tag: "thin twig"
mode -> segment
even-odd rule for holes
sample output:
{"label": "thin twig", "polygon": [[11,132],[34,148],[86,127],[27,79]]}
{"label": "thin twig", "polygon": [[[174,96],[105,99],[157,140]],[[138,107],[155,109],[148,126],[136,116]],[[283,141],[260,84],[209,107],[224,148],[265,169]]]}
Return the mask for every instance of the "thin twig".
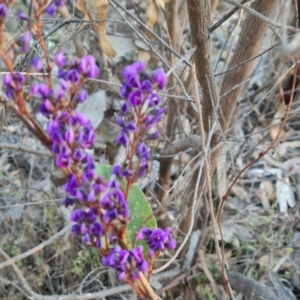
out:
{"label": "thin twig", "polygon": [[[259,18],[273,27],[282,29],[283,25],[259,13],[251,8],[240,3],[234,0],[224,0],[227,2],[238,7]],[[299,29],[295,27],[289,26],[285,26],[285,28],[294,32],[299,32]]]}
{"label": "thin twig", "polygon": [[31,249],[4,262],[0,264],[0,269],[1,269],[8,266],[13,264],[18,261],[23,259],[41,250],[45,247],[49,245],[62,236],[68,231],[73,224],[71,223],[63,229],[54,235],[46,241],[43,242],[37,246]]}
{"label": "thin twig", "polygon": [[170,266],[176,259],[188,241],[192,232],[194,226],[195,220],[195,214],[197,210],[198,205],[197,200],[201,199],[202,194],[203,190],[202,189],[198,198],[198,193],[199,185],[203,167],[203,163],[202,162],[198,173],[197,180],[197,184],[194,193],[192,206],[191,211],[191,219],[189,229],[185,236],[184,240],[183,241],[179,247],[176,252],[168,262],[159,268],[153,271],[152,274],[156,274],[160,272]]}
{"label": "thin twig", "polygon": [[160,153],[160,157],[171,156],[173,156],[179,153],[187,150],[191,148],[197,150],[200,148],[201,144],[201,139],[198,135],[192,134],[190,136],[184,139],[177,141],[174,142],[170,145],[164,150]]}
{"label": "thin twig", "polygon": [[[203,153],[205,170],[206,182],[208,196],[210,211],[211,220],[213,232],[214,241],[217,254],[221,263],[222,263],[222,258],[220,249],[217,236],[217,227],[212,196],[211,180],[210,175],[210,168],[208,160],[208,155],[205,143],[204,141],[205,137],[205,132],[203,122],[202,112],[199,94],[198,92],[196,72],[195,65],[192,69],[193,75],[193,80],[194,92],[196,99],[197,106],[199,115],[199,121],[200,133],[202,141],[202,149]],[[229,283],[226,286],[230,295],[231,299],[235,299]],[[227,275],[225,270],[225,279],[228,280]],[[224,260],[223,263],[224,265]]]}
{"label": "thin twig", "polygon": [[45,151],[35,150],[31,148],[15,144],[4,143],[0,143],[0,150],[3,149],[15,150],[29,153],[39,155],[50,157],[54,156],[50,153]]}
{"label": "thin twig", "polygon": [[[228,12],[223,15],[220,20],[213,24],[209,29],[210,32],[212,32],[214,31],[226,21],[236,12],[241,8],[238,7],[236,7],[234,8]],[[250,0],[244,0],[240,3],[243,4],[244,4],[248,2]]]}

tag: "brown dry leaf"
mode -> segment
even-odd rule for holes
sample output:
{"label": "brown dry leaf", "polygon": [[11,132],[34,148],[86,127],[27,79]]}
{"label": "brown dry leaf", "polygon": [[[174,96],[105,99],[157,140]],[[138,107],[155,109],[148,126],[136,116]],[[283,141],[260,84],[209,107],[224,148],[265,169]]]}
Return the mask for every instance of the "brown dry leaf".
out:
{"label": "brown dry leaf", "polygon": [[[284,102],[282,101],[279,106],[276,113],[273,118],[271,125],[270,133],[272,140],[274,140],[278,134],[280,129],[281,121],[282,118],[283,120],[286,110],[286,106]],[[282,130],[278,139],[278,140],[282,140],[284,138],[285,132]]]}
{"label": "brown dry leaf", "polygon": [[270,253],[266,254],[262,256],[258,259],[258,261],[260,268],[266,268],[270,267],[270,254],[268,254]]}
{"label": "brown dry leaf", "polygon": [[151,55],[149,51],[140,50],[138,54],[138,60],[140,61],[144,61],[142,62],[149,63],[147,62],[151,59]]}
{"label": "brown dry leaf", "polygon": [[[153,30],[153,29],[159,18],[159,14],[160,10],[165,8],[165,4],[169,2],[171,0],[151,0],[148,8],[146,14],[147,21],[146,24],[149,29]],[[146,34],[149,38],[153,38],[153,37],[150,33],[146,32]]]}
{"label": "brown dry leaf", "polygon": [[270,208],[270,200],[274,199],[275,197],[275,191],[273,186],[271,182],[269,181],[262,181],[260,184],[260,186],[257,192],[257,194],[260,199],[263,206],[266,210],[269,210]]}
{"label": "brown dry leaf", "polygon": [[[110,43],[106,35],[107,23],[108,22],[104,21],[98,24],[94,22],[92,26],[95,28],[96,32],[97,30],[100,45],[103,51],[108,57],[112,58],[116,56],[116,52]],[[107,12],[109,8],[109,4],[107,0],[93,0],[92,2],[92,6],[97,9],[97,16],[99,20],[103,20],[107,19]],[[84,19],[87,20],[92,20],[94,19],[88,4],[86,0],[78,0],[76,4],[77,9],[85,13]]]}

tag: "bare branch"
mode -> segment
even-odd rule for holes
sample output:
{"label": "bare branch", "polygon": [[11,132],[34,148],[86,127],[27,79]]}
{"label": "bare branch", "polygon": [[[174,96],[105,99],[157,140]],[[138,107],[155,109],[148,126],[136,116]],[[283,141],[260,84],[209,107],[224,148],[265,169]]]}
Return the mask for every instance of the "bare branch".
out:
{"label": "bare branch", "polygon": [[[221,19],[212,25],[209,29],[210,32],[212,32],[214,31],[226,21],[236,12],[241,8],[238,7],[236,7],[234,8],[228,12],[223,15]],[[249,1],[247,0],[244,0],[240,3],[243,4],[244,4]]]}

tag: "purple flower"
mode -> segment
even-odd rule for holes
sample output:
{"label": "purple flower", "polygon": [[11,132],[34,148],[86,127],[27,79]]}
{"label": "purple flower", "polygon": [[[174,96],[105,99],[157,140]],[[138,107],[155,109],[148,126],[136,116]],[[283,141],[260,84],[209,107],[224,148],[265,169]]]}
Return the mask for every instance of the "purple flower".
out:
{"label": "purple flower", "polygon": [[70,86],[70,83],[67,81],[63,79],[61,79],[59,80],[61,91],[62,89],[62,92],[69,90]]}
{"label": "purple flower", "polygon": [[73,83],[77,84],[79,83],[81,78],[80,75],[77,70],[73,69],[69,71],[67,75],[68,80],[72,82]]}
{"label": "purple flower", "polygon": [[143,142],[141,143],[140,143],[137,149],[137,153],[140,158],[145,158],[146,160],[150,160],[151,156],[151,155],[146,144]]}
{"label": "purple flower", "polygon": [[153,77],[152,82],[156,84],[160,90],[163,90],[165,87],[167,83],[167,77],[163,69],[161,68],[160,68],[156,70],[156,72]]}
{"label": "purple flower", "polygon": [[79,183],[75,174],[70,174],[72,175],[69,175],[68,181],[64,188],[65,188],[65,191],[72,196],[76,196],[76,191],[79,186]]}
{"label": "purple flower", "polygon": [[74,203],[74,199],[70,198],[71,197],[67,197],[61,201],[61,204],[66,206],[64,207],[72,206]]}
{"label": "purple flower", "polygon": [[74,142],[75,138],[75,134],[73,128],[70,127],[70,129],[69,127],[65,133],[65,140],[70,144],[72,144]]}
{"label": "purple flower", "polygon": [[151,256],[153,256],[155,252],[163,251],[167,249],[168,249],[172,250],[176,248],[176,242],[171,233],[172,229],[168,227],[164,230],[160,228],[151,229],[149,228],[143,228],[139,233],[137,237],[138,239],[145,240],[150,247],[151,251],[152,251]]}
{"label": "purple flower", "polygon": [[52,91],[46,83],[42,83],[39,85],[38,92],[43,99],[44,97],[44,99],[49,97],[52,93]]}
{"label": "purple flower", "polygon": [[36,71],[40,71],[43,67],[43,63],[39,57],[34,57],[31,63],[31,64],[34,68]]}
{"label": "purple flower", "polygon": [[27,15],[25,14],[26,13],[21,10],[19,10],[17,14],[17,15],[20,20],[27,20]]}
{"label": "purple flower", "polygon": [[132,106],[140,106],[144,104],[144,95],[141,91],[135,90],[137,91],[134,91],[130,94],[128,98],[129,102]]}
{"label": "purple flower", "polygon": [[25,83],[25,77],[22,73],[16,72],[17,73],[9,74],[5,74],[4,79],[3,81],[4,85],[12,89],[13,90],[18,91],[22,90],[23,86]]}
{"label": "purple flower", "polygon": [[11,74],[6,74],[4,75],[4,79],[3,81],[4,85],[8,87],[12,87],[13,85],[13,78]]}
{"label": "purple flower", "polygon": [[147,79],[143,81],[141,86],[141,90],[144,92],[148,92],[152,91],[153,87],[151,82]]}
{"label": "purple flower", "polygon": [[83,114],[79,112],[78,111],[74,117],[74,123],[78,123],[77,122],[82,126],[90,123],[90,122],[87,117]]}
{"label": "purple flower", "polygon": [[117,142],[125,147],[128,145],[129,141],[129,139],[126,132],[122,131],[120,136],[118,137]]}
{"label": "purple flower", "polygon": [[155,140],[159,138],[161,134],[160,133],[159,131],[155,131],[155,132],[147,137],[147,140]]}
{"label": "purple flower", "polygon": [[76,148],[74,152],[73,153],[73,159],[78,162],[78,161],[82,161],[85,157],[85,153],[83,149],[81,148]]}
{"label": "purple flower", "polygon": [[31,95],[36,95],[38,92],[39,85],[35,82],[34,82],[31,87],[30,92]]}
{"label": "purple flower", "polygon": [[122,104],[121,108],[121,112],[125,114],[129,114],[131,113],[131,109],[129,104],[128,102],[124,102],[126,103]]}
{"label": "purple flower", "polygon": [[86,90],[85,89],[81,89],[83,90],[80,90],[77,96],[77,101],[80,103],[82,103],[86,101],[88,97],[88,94]]}
{"label": "purple flower", "polygon": [[146,68],[146,64],[143,62],[136,62],[131,65],[125,67],[123,71],[123,77],[128,80],[133,77],[137,75]]}
{"label": "purple flower", "polygon": [[115,269],[118,274],[118,278],[122,280],[126,279],[128,277],[135,279],[141,278],[140,277],[141,272],[145,272],[149,270],[149,263],[144,259],[143,254],[143,247],[139,246],[130,250],[130,251],[123,249],[119,246],[115,246],[107,256],[103,258],[103,264],[111,267]]}
{"label": "purple flower", "polygon": [[54,16],[55,16],[57,9],[56,5],[54,4],[56,3],[52,3],[45,9],[47,10],[45,10],[48,15],[53,17]]}
{"label": "purple flower", "polygon": [[151,107],[159,105],[161,103],[161,99],[160,96],[155,93],[151,93],[148,98],[147,100],[149,101],[149,106]]}
{"label": "purple flower", "polygon": [[71,159],[69,155],[65,154],[59,154],[56,159],[56,163],[58,167],[63,169],[64,168],[69,168],[71,165]]}
{"label": "purple flower", "polygon": [[23,36],[20,37],[18,41],[20,42],[18,43],[22,46],[22,50],[25,54],[26,53],[29,51],[29,46],[32,36],[31,32],[29,31],[28,31],[24,33]]}
{"label": "purple flower", "polygon": [[65,66],[67,62],[67,58],[64,53],[64,52],[61,51],[59,52],[55,55],[55,62],[59,67],[63,67]]}
{"label": "purple flower", "polygon": [[81,58],[79,63],[78,70],[79,72],[84,74],[85,75],[89,78],[97,78],[99,75],[99,69],[97,65],[94,57],[90,55],[88,55]]}
{"label": "purple flower", "polygon": [[8,13],[8,9],[6,5],[2,3],[1,5],[0,3],[0,19],[2,20],[6,17]]}
{"label": "purple flower", "polygon": [[122,87],[120,93],[121,97],[126,98],[128,97],[132,89],[131,88],[126,82]]}

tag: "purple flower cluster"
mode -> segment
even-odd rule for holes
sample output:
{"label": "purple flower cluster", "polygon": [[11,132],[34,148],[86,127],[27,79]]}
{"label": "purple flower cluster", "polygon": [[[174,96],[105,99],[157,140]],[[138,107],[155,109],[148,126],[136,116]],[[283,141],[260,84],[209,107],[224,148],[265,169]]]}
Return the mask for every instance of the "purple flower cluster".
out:
{"label": "purple flower cluster", "polygon": [[129,277],[132,279],[139,279],[142,272],[148,271],[149,267],[149,263],[144,259],[143,250],[143,246],[139,246],[136,248],[129,250],[122,249],[120,246],[115,246],[112,250],[107,256],[103,258],[103,264],[111,267],[115,269],[118,274],[118,278],[123,280]]}
{"label": "purple flower cluster", "polygon": [[[145,141],[153,139],[157,139],[160,135],[159,131],[155,129],[156,124],[161,121],[166,111],[166,107],[161,106],[162,100],[155,90],[161,90],[165,88],[167,81],[167,77],[163,69],[157,69],[155,73],[150,74],[145,71],[146,65],[142,62],[136,62],[131,65],[124,68],[123,74],[125,81],[121,89],[121,97],[128,99],[122,106],[117,123],[122,129],[117,141],[127,149],[127,159],[131,160],[134,154],[138,157],[140,162],[137,170],[130,170],[124,169],[118,166],[114,173],[118,176],[126,178],[144,176],[148,170],[148,163],[151,157],[150,153]],[[152,129],[152,133],[148,132]]]}
{"label": "purple flower cluster", "polygon": [[[131,217],[127,198],[130,185],[134,183],[136,179],[146,173],[151,156],[146,142],[150,139],[158,138],[160,132],[155,129],[155,125],[162,119],[166,110],[161,105],[161,99],[156,91],[164,88],[167,80],[166,76],[162,69],[158,69],[153,75],[145,72],[145,64],[138,62],[124,69],[125,82],[120,94],[128,100],[123,104],[117,123],[123,129],[117,141],[126,148],[126,162],[131,167],[133,156],[139,157],[139,166],[135,169],[127,168],[117,165],[113,167],[113,176],[127,179],[126,187],[117,179],[106,180],[100,175],[96,175],[96,164],[92,154],[87,150],[94,145],[96,134],[89,119],[81,113],[75,111],[77,104],[86,101],[88,97],[88,93],[83,87],[86,78],[95,78],[99,76],[99,69],[93,56],[89,55],[69,61],[63,52],[58,52],[54,59],[54,63],[60,68],[58,75],[59,85],[54,90],[51,80],[46,83],[33,83],[27,97],[35,96],[43,100],[39,111],[49,120],[46,131],[51,141],[51,148],[56,160],[56,165],[68,175],[68,180],[64,187],[68,196],[62,201],[65,206],[77,205],[71,216],[71,221],[75,223],[72,227],[74,236],[80,236],[85,243],[97,248],[103,256],[103,264],[115,268],[119,278],[128,281],[140,278],[141,273],[149,271],[150,265],[147,259],[152,262],[163,250],[176,248],[176,242],[172,236],[170,227],[164,230],[158,229],[143,228],[137,238],[144,240],[150,247],[149,256],[145,260],[143,245],[129,250],[126,245],[126,229]],[[16,100],[23,92],[26,79],[22,73],[16,73],[4,75],[4,84],[7,88],[7,94],[10,99]],[[30,32],[24,34],[19,42],[23,49],[29,46],[31,36]],[[30,64],[37,72],[43,68],[43,62],[35,56]],[[51,4],[59,5],[64,2],[55,1]]]}
{"label": "purple flower cluster", "polygon": [[83,236],[83,241],[88,244],[93,244],[95,247],[100,248],[102,247],[101,239],[103,235],[103,229],[98,219],[97,212],[94,208],[90,208],[86,210],[78,209],[73,212],[70,220],[77,223],[72,228],[74,236],[79,236],[79,235]]}
{"label": "purple flower cluster", "polygon": [[150,248],[149,253],[149,257],[152,258],[159,254],[162,251],[164,251],[168,249],[173,250],[176,248],[176,241],[172,236],[171,232],[173,231],[169,227],[164,230],[160,228],[151,229],[149,228],[142,228],[138,235],[138,239],[147,241],[146,242]]}

